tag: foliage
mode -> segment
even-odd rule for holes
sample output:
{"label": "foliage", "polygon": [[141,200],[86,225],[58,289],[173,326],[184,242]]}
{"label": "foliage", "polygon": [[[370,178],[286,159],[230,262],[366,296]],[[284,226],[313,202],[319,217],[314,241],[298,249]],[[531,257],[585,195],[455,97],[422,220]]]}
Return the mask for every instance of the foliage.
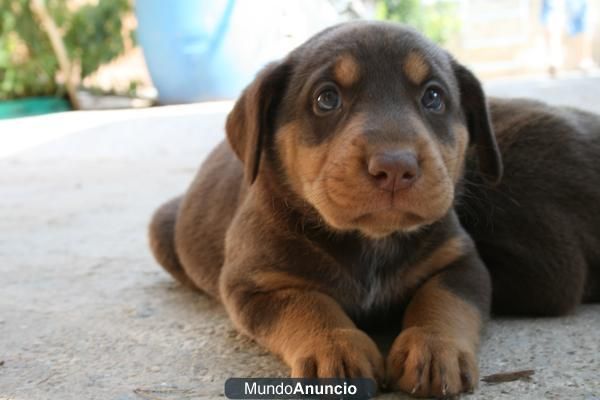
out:
{"label": "foliage", "polygon": [[441,44],[445,43],[451,38],[459,32],[459,21],[457,17],[457,2],[450,0],[431,0],[427,1],[417,0],[377,0],[376,7],[376,15],[378,19],[381,19],[404,23],[412,26],[434,41]]}
{"label": "foliage", "polygon": [[82,76],[87,76],[94,72],[101,64],[108,62],[119,56],[124,50],[124,43],[121,36],[121,14],[129,9],[129,0],[100,0],[97,5],[85,5],[72,15],[68,31],[65,36],[65,41],[72,59],[81,60]]}
{"label": "foliage", "polygon": [[[65,89],[55,80],[59,67],[48,38],[30,8],[30,0],[0,0],[0,100],[28,96],[53,95],[61,95]],[[100,0],[75,8],[69,6],[69,1],[61,0],[46,0],[46,7],[57,25],[63,33],[63,38],[70,58],[81,66],[81,78],[90,75],[101,65],[114,59],[123,52],[124,44],[122,33],[121,17],[130,10],[129,0]]]}

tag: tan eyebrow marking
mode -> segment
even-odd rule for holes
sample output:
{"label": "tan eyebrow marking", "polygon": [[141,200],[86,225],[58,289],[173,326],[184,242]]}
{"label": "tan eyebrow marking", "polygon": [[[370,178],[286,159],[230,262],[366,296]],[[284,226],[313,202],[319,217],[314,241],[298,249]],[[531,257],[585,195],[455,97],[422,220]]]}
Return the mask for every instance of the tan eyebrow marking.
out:
{"label": "tan eyebrow marking", "polygon": [[355,83],[358,79],[360,74],[360,69],[358,64],[354,57],[348,54],[344,54],[337,58],[333,71],[334,75],[337,82],[344,86],[350,86]]}
{"label": "tan eyebrow marking", "polygon": [[403,67],[402,67],[405,74],[411,82],[417,85],[421,84],[430,72],[430,66],[425,59],[425,57],[419,51],[411,50],[404,60]]}

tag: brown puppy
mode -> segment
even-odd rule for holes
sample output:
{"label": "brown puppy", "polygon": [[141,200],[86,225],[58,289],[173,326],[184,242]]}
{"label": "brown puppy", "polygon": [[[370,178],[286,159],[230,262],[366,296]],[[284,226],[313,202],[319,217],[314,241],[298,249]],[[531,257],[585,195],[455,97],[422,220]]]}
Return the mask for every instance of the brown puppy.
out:
{"label": "brown puppy", "polygon": [[470,232],[491,275],[493,284],[492,311],[497,314],[556,316],[572,311],[579,302],[600,302],[600,116],[568,108],[559,108],[528,100],[505,100],[493,99],[489,104],[498,142],[503,154],[505,174],[501,184],[493,188],[484,184],[471,164],[474,159],[469,158],[466,174],[463,180],[463,194],[458,196],[456,207],[464,227]]}
{"label": "brown puppy", "polygon": [[[489,311],[491,299],[490,277],[470,237],[462,227],[454,207],[458,200],[463,215],[473,211],[488,216],[489,209],[470,204],[462,194],[465,158],[469,159],[469,183],[489,199],[502,174],[502,163],[490,123],[485,99],[478,80],[446,53],[410,29],[386,23],[360,22],[337,25],[315,36],[278,63],[268,65],[242,95],[227,119],[227,141],[218,146],[205,162],[187,193],[158,209],[150,228],[151,246],[158,261],[179,281],[203,290],[222,301],[237,328],[286,360],[295,377],[370,377],[417,396],[446,396],[472,390],[478,382],[477,352],[481,327]],[[403,326],[385,362],[376,345],[361,328],[379,324]],[[486,224],[478,228],[483,245],[495,246]]]}

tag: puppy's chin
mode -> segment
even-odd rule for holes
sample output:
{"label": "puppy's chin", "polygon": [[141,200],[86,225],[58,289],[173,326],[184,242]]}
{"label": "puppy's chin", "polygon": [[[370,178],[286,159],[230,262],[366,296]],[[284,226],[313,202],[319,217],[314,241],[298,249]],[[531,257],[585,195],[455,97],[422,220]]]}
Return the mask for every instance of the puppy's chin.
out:
{"label": "puppy's chin", "polygon": [[411,212],[405,212],[393,209],[371,212],[356,216],[347,215],[341,215],[341,213],[320,213],[322,217],[329,226],[338,231],[357,231],[366,237],[373,239],[381,239],[398,232],[407,233],[412,233],[417,231],[421,228],[431,224],[440,219],[448,212],[448,208],[433,215],[424,217]]}
{"label": "puppy's chin", "polygon": [[383,238],[399,231],[407,233],[415,231],[428,223],[425,219],[411,212],[397,212],[391,211],[368,213],[357,218],[352,222],[362,234],[370,238],[377,239]]}

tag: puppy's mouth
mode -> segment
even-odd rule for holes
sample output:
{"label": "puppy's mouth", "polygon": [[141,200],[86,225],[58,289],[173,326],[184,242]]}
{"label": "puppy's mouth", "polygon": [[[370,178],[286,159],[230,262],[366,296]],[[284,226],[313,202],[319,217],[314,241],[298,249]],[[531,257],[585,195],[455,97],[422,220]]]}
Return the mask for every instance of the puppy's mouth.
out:
{"label": "puppy's mouth", "polygon": [[[382,218],[386,218],[390,213],[398,212],[398,210],[391,208],[387,208],[365,213],[358,216],[352,219],[351,223],[358,225],[366,224],[371,223],[378,220]],[[422,224],[426,222],[426,218],[423,217],[411,212],[401,212],[401,218],[409,225],[417,225]]]}
{"label": "puppy's mouth", "polygon": [[331,196],[331,192],[325,195],[328,205],[321,203],[317,209],[328,224],[339,230],[357,230],[370,237],[381,238],[398,231],[411,232],[434,222],[447,213],[451,203],[446,201],[440,202],[418,196],[407,196],[378,191],[367,196],[355,197],[350,201],[343,201],[337,196]]}

